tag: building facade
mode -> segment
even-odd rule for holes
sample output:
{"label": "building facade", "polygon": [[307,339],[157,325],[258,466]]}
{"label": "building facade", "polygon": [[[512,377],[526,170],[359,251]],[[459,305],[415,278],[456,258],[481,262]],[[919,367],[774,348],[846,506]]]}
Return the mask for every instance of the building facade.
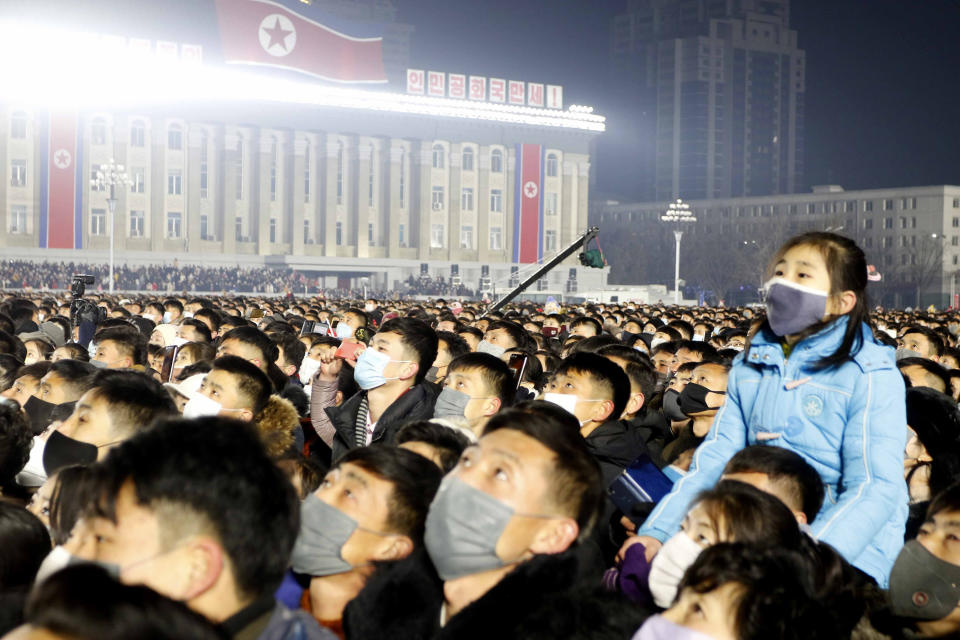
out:
{"label": "building facade", "polygon": [[797,33],[789,28],[789,0],[630,0],[627,12],[614,20],[611,37],[612,84],[620,102],[629,106],[633,114],[627,134],[640,183],[641,199],[664,200],[679,197],[700,199],[792,193],[803,188],[805,53],[798,47]]}
{"label": "building facade", "polygon": [[[541,144],[544,157],[542,251],[545,258],[573,242],[587,227],[591,133],[553,127],[515,126],[468,116],[439,118],[344,109],[261,108],[254,104],[231,108],[197,107],[176,112],[96,112],[81,115],[79,129],[80,250],[41,249],[41,221],[44,113],[8,104],[1,107],[5,125],[0,130],[0,155],[9,175],[0,185],[5,220],[0,235],[0,250],[6,256],[83,260],[103,260],[110,239],[109,193],[90,184],[100,166],[113,160],[124,165],[131,185],[117,190],[112,229],[118,259],[153,263],[164,261],[287,265],[309,273],[328,274],[328,287],[345,278],[367,277],[372,287],[386,289],[429,265],[429,276],[449,278],[453,265],[464,283],[474,289],[483,274],[502,292],[511,281],[511,267],[522,276],[525,267],[513,263],[517,144]],[[550,288],[563,290],[570,275],[568,269],[551,273]],[[595,288],[603,270],[585,270],[580,282]]]}
{"label": "building facade", "polygon": [[[941,308],[958,302],[960,263],[960,185],[847,191],[837,186],[823,186],[804,194],[688,201],[696,221],[682,225],[680,277],[686,280],[688,298],[723,299],[729,303],[756,301],[770,256],[789,237],[807,231],[832,231],[853,238],[864,251],[874,279],[868,290],[873,303],[899,307],[933,304]],[[611,283],[673,282],[674,227],[660,220],[669,205],[667,201],[643,203],[594,203],[592,221],[601,227],[601,242],[612,266]]]}

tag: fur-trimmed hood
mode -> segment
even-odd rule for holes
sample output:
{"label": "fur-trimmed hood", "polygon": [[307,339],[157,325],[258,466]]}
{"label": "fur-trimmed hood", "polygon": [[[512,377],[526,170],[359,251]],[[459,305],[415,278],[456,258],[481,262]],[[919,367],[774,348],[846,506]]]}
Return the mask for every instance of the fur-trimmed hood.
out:
{"label": "fur-trimmed hood", "polygon": [[299,415],[291,402],[276,395],[271,395],[264,409],[255,417],[254,422],[259,432],[267,452],[272,458],[278,458],[288,451],[295,441],[295,431],[299,426]]}

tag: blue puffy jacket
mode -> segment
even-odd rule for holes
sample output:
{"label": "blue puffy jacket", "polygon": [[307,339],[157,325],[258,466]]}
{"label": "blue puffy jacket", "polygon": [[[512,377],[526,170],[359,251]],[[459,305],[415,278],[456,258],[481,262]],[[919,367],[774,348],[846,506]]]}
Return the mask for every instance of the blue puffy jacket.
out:
{"label": "blue puffy jacket", "polygon": [[839,367],[818,371],[810,365],[838,349],[848,321],[844,316],[820,332],[796,344],[788,360],[775,336],[758,331],[749,351],[736,359],[729,375],[727,397],[703,443],[696,449],[690,471],[652,512],[638,533],[664,541],[677,531],[692,499],[701,491],[716,484],[728,459],[747,445],[764,444],[784,447],[799,454],[818,471],[825,485],[825,503],[811,526],[814,537],[835,547],[846,559],[886,587],[890,571],[902,545],[909,500],[903,473],[903,459],[906,436],[905,385],[895,363],[894,349],[877,344],[866,325],[862,325],[863,346],[857,354]]}

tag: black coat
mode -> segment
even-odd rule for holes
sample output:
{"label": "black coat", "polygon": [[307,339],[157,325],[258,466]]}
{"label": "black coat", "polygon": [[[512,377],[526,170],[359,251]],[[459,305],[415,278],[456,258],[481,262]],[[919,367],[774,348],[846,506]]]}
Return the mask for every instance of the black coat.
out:
{"label": "black coat", "polygon": [[[406,423],[421,420],[428,420],[433,417],[436,395],[432,387],[424,384],[417,384],[394,401],[380,417],[375,427],[371,442],[393,443],[400,428]],[[332,451],[332,457],[334,461],[348,451],[356,447],[355,429],[357,416],[362,398],[368,392],[360,391],[338,407],[329,407],[325,409],[335,429]]]}
{"label": "black coat", "polygon": [[520,565],[491,590],[450,619],[442,629],[439,625],[443,597],[442,586],[423,552],[405,560],[378,570],[361,593],[347,606],[344,617],[344,627],[347,640],[428,640],[492,640],[502,638],[533,640],[563,638],[577,640],[629,640],[649,614],[616,594],[601,591],[598,587],[600,576],[586,583],[580,578],[577,553],[570,551],[557,555],[542,555]]}

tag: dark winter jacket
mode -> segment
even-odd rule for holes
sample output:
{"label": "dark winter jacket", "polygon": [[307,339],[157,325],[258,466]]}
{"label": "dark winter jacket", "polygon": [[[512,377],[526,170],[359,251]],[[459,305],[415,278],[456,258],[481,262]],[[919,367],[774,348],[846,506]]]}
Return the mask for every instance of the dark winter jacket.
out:
{"label": "dark winter jacket", "polygon": [[[371,442],[394,443],[397,431],[406,423],[419,420],[427,420],[432,419],[436,396],[431,387],[418,383],[394,401],[380,417],[376,424]],[[327,407],[325,410],[335,429],[332,459],[336,460],[347,451],[356,447],[356,438],[355,434],[357,414],[363,397],[367,392],[360,391],[338,407]]]}
{"label": "dark winter jacket", "polygon": [[576,640],[629,640],[647,616],[646,612],[617,595],[603,592],[599,587],[600,576],[586,584],[580,579],[577,554],[570,551],[557,555],[542,555],[520,565],[491,590],[450,619],[442,629],[439,624],[443,597],[442,586],[424,553],[386,567],[373,576],[364,589],[347,607],[344,618],[347,640],[425,640],[513,638],[533,640],[562,638]]}

